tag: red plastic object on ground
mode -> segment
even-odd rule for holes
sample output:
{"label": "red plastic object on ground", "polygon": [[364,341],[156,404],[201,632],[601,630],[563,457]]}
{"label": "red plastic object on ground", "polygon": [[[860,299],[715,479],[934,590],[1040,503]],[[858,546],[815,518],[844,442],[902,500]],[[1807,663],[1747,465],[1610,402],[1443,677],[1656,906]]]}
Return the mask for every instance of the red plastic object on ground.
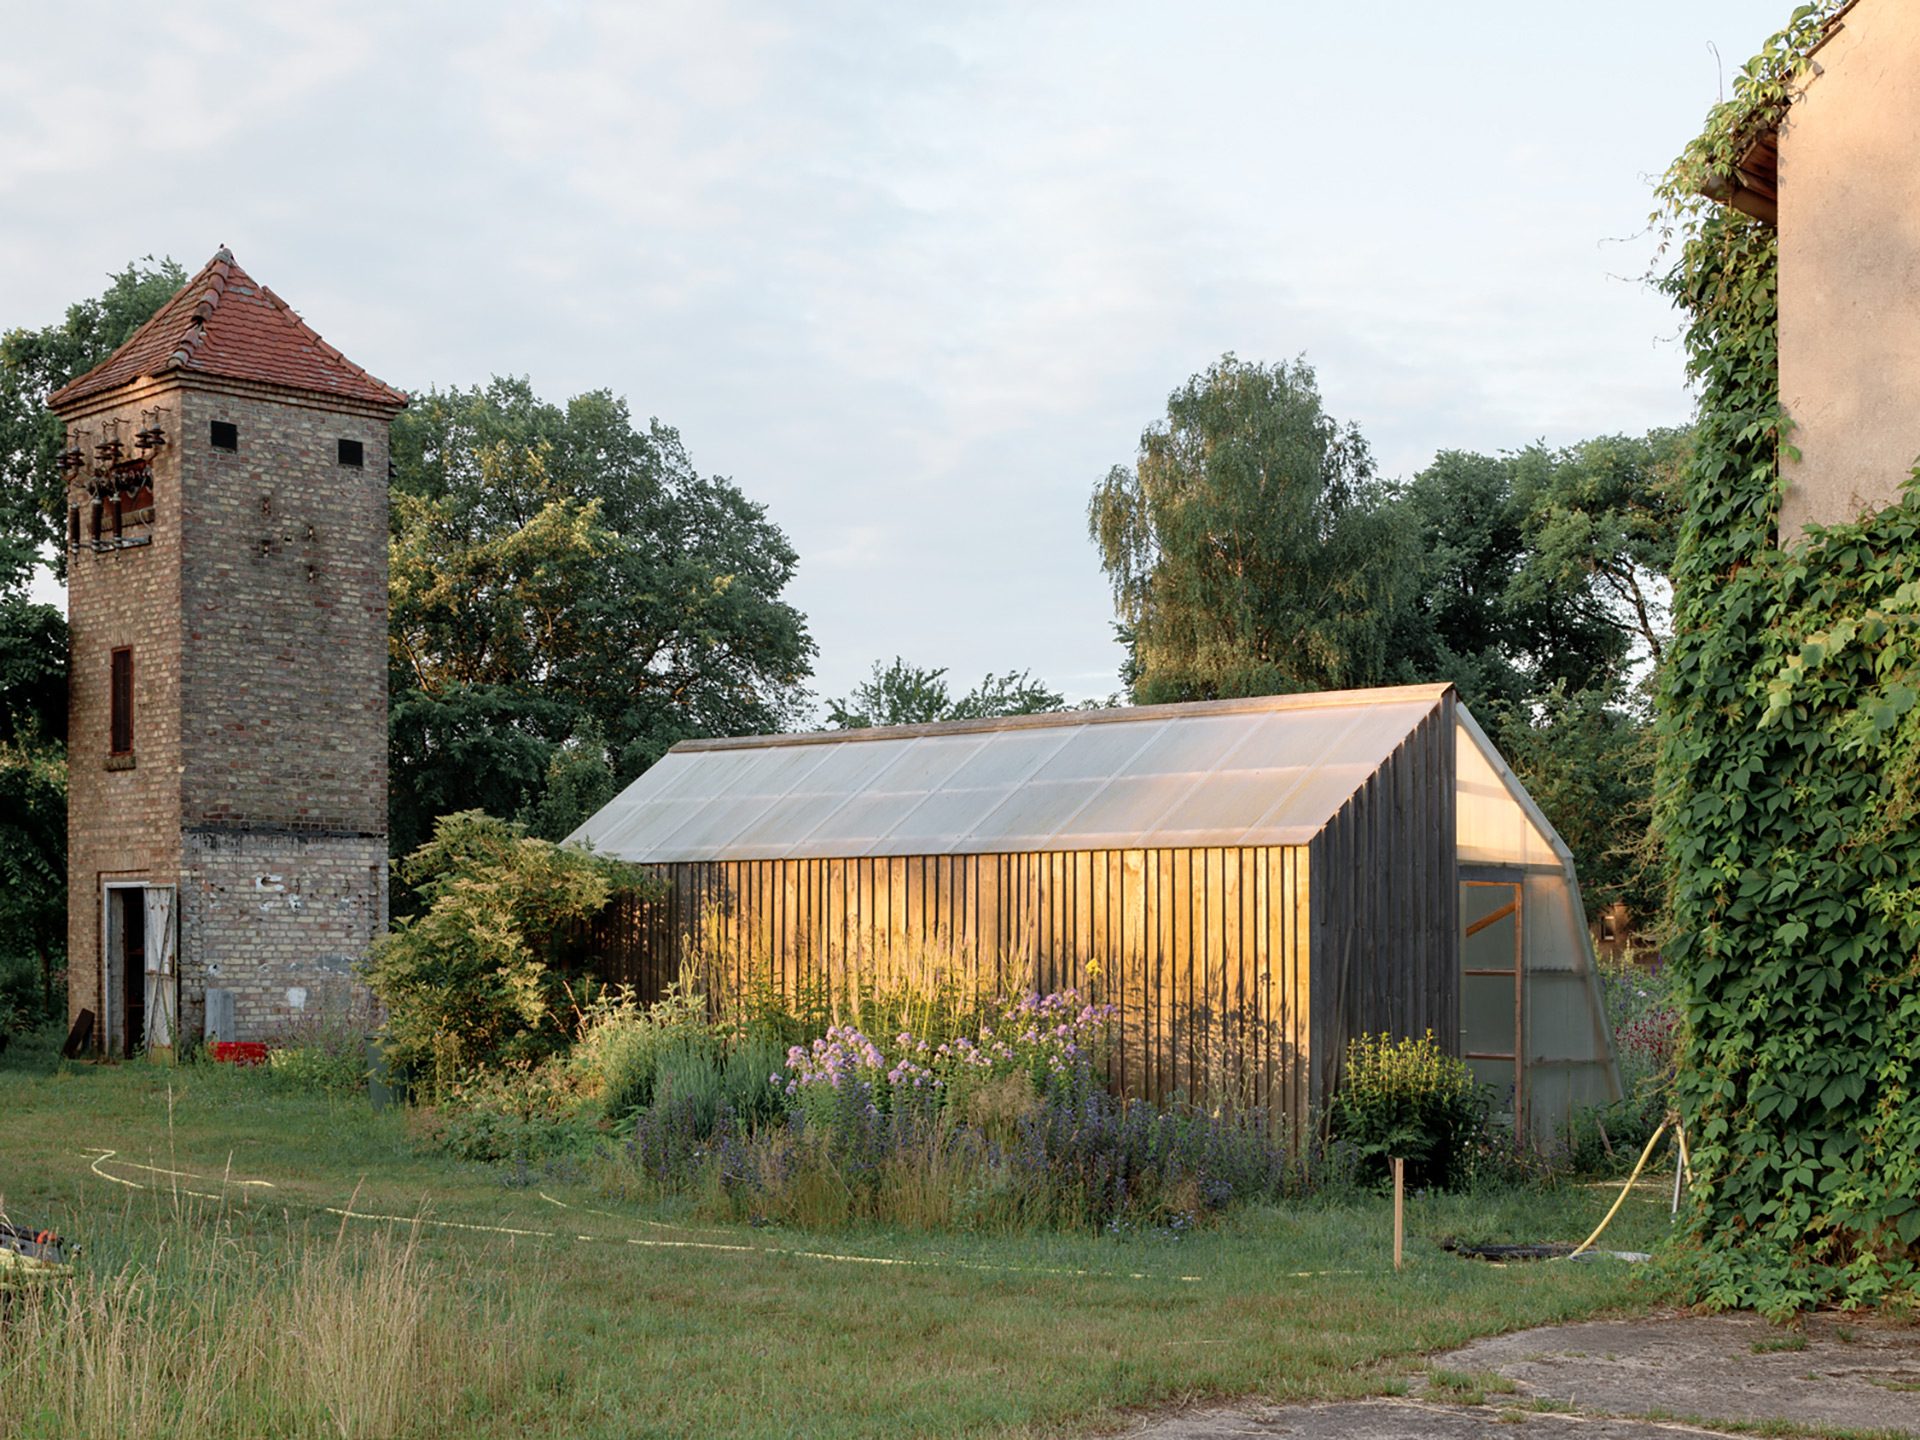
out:
{"label": "red plastic object on ground", "polygon": [[210,1047],[212,1059],[217,1062],[245,1065],[265,1064],[269,1047],[263,1042],[224,1042],[216,1041]]}

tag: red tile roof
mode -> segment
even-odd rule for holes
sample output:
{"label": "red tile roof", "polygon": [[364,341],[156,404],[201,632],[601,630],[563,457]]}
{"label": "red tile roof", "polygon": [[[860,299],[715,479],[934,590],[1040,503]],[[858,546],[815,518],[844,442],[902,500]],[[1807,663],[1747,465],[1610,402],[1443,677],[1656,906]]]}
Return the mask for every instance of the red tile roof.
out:
{"label": "red tile roof", "polygon": [[407,404],[407,396],[370,375],[320,338],[282,299],[250,277],[223,246],[210,262],[104,362],[53,392],[48,405],[57,410],[135,380],[180,371],[274,385],[396,409]]}

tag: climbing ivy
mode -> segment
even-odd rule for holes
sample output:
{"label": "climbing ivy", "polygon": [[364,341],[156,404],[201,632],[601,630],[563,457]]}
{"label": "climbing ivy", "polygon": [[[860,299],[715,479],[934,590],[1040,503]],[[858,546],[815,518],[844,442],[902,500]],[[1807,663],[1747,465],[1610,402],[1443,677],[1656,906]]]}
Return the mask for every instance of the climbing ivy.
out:
{"label": "climbing ivy", "polygon": [[1697,1298],[1779,1314],[1832,1300],[1851,1305],[1920,1298],[1920,707],[1920,491],[1911,480],[1901,501],[1858,523],[1816,530],[1784,552],[1776,542],[1783,458],[1795,458],[1778,392],[1775,231],[1707,199],[1758,131],[1781,117],[1836,4],[1804,5],[1751,63],[1663,182],[1660,213],[1673,263],[1658,281],[1688,316],[1685,339],[1701,408],[1673,574],[1675,637],[1663,671],[1659,819],[1672,881],[1671,959],[1682,982],[1690,1039],[1678,1100],[1693,1143]]}

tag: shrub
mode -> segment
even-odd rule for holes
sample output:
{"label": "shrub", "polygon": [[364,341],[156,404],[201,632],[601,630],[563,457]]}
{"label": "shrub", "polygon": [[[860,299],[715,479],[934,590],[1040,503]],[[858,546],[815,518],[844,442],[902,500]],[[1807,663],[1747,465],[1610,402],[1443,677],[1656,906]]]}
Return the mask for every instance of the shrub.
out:
{"label": "shrub", "polygon": [[652,1103],[659,1069],[668,1055],[718,1047],[703,998],[684,985],[674,985],[658,1003],[640,1005],[628,986],[594,1000],[581,1013],[575,1038],[565,1064],[587,1098],[595,1100],[606,1117],[616,1120]]}
{"label": "shrub", "polygon": [[807,1106],[782,1123],[749,1128],[724,1115],[715,1131],[702,1131],[688,1108],[665,1101],[638,1115],[628,1152],[637,1170],[659,1188],[695,1193],[704,1209],[720,1218],[831,1227],[865,1220],[910,1229],[1024,1230],[1039,1227],[1182,1230],[1238,1201],[1277,1198],[1302,1180],[1258,1115],[1231,1117],[1115,1099],[1088,1075],[1038,1092],[1018,1073],[972,1092],[973,1108],[877,1104],[871,1080],[854,1077],[814,1089]]}
{"label": "shrub", "polygon": [[560,962],[572,938],[619,892],[638,892],[658,885],[632,866],[527,837],[521,828],[472,810],[441,818],[431,840],[402,862],[401,874],[424,908],[377,942],[366,968],[367,981],[388,1012],[384,1043],[394,1065],[435,1094],[480,1067],[533,1060],[551,1052],[562,1042]]}
{"label": "shrub", "polygon": [[1080,1226],[1186,1223],[1238,1201],[1280,1198],[1290,1180],[1286,1151],[1269,1135],[1262,1113],[1217,1114],[1185,1106],[1161,1108],[1143,1101],[1117,1099],[1094,1084],[1050,1087],[1040,1106],[1019,1122],[1019,1142],[1009,1153],[1010,1170],[1052,1223]]}
{"label": "shrub", "polygon": [[373,1009],[363,996],[325,997],[320,1005],[283,1024],[271,1041],[267,1067],[273,1079],[291,1088],[336,1096],[365,1093],[372,1068],[369,1052],[370,1037],[376,1027]]}
{"label": "shrub", "polygon": [[370,1069],[363,1047],[358,1056],[328,1050],[313,1046],[292,1046],[268,1051],[268,1069],[274,1079],[293,1089],[335,1096],[364,1093]]}
{"label": "shrub", "polygon": [[707,997],[714,1013],[732,1028],[780,1033],[787,1044],[806,1043],[836,1025],[852,1026],[876,1037],[908,1031],[935,1044],[977,1031],[987,1002],[964,977],[981,973],[980,959],[967,945],[946,934],[890,937],[884,945],[872,934],[854,936],[844,963],[796,992],[769,983],[764,965],[743,966],[736,938],[723,911],[709,906],[699,916],[690,935],[687,983]]}
{"label": "shrub", "polygon": [[[689,1194],[699,1210],[723,1218],[824,1227],[867,1221],[914,1229],[1018,1230],[1041,1226],[1179,1232],[1238,1201],[1275,1198],[1306,1183],[1306,1171],[1272,1138],[1261,1113],[1230,1115],[1116,1099],[1103,1089],[1097,1074],[1112,1007],[1084,1003],[1071,991],[975,1004],[971,1028],[936,1039],[905,1028],[879,1039],[850,1023],[830,1024],[809,1042],[776,1048],[801,1022],[765,1009],[752,1021],[708,1022],[703,1002],[678,987],[658,1006],[643,1010],[626,995],[608,998],[586,1015],[569,1069],[609,1113],[630,1111],[629,1172],[644,1191]],[[868,997],[869,1015],[913,1013],[895,997]],[[950,1026],[959,1010],[927,1007],[917,1013]]]}
{"label": "shrub", "polygon": [[1389,1173],[1388,1159],[1398,1157],[1406,1162],[1407,1184],[1415,1187],[1458,1188],[1471,1178],[1471,1159],[1487,1131],[1491,1098],[1466,1063],[1443,1052],[1430,1031],[1420,1039],[1364,1035],[1349,1042],[1342,1082],[1332,1104],[1332,1133],[1354,1147],[1369,1178],[1381,1180]]}
{"label": "shrub", "polygon": [[[704,1207],[722,1216],[821,1226],[868,1220],[911,1228],[975,1228],[1183,1226],[1238,1199],[1277,1195],[1288,1182],[1287,1160],[1258,1115],[1229,1117],[1116,1100],[1102,1089],[1095,1070],[1111,1011],[1067,993],[988,1002],[978,1008],[974,1031],[936,1042],[903,1030],[881,1043],[852,1025],[833,1025],[810,1045],[794,1045],[762,1094],[792,1106],[778,1122],[721,1090],[712,1051],[670,1050],[658,1067],[652,1104],[636,1115],[628,1154],[651,1186],[695,1193]],[[751,1048],[737,1041],[729,1060],[745,1073]]]}
{"label": "shrub", "polygon": [[980,1008],[973,1032],[938,1042],[904,1029],[881,1043],[852,1025],[836,1025],[810,1047],[795,1045],[788,1050],[786,1094],[803,1110],[814,1104],[819,1094],[858,1080],[880,1110],[966,1104],[968,1093],[1022,1075],[1036,1092],[1058,1081],[1071,1080],[1090,1070],[1103,1048],[1115,1007],[1082,1003],[1076,991],[1067,991],[987,1002]]}
{"label": "shrub", "polygon": [[428,1137],[457,1158],[486,1163],[534,1164],[557,1155],[577,1153],[589,1148],[599,1131],[591,1119],[582,1116],[580,1098],[562,1068],[549,1064],[519,1063],[479,1073],[447,1087],[428,1120]]}

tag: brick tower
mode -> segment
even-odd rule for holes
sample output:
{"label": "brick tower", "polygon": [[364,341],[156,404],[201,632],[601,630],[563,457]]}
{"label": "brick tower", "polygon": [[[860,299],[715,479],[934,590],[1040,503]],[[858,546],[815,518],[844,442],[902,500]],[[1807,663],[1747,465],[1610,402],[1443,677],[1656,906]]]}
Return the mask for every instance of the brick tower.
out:
{"label": "brick tower", "polygon": [[351,968],[385,926],[387,799],[387,494],[389,425],[407,398],[346,360],[223,250],[108,360],[55,392],[48,403],[66,424],[70,626],[69,1011],[93,1011],[95,1046],[113,1055],[171,1046],[179,1036],[255,1039],[349,990]]}

